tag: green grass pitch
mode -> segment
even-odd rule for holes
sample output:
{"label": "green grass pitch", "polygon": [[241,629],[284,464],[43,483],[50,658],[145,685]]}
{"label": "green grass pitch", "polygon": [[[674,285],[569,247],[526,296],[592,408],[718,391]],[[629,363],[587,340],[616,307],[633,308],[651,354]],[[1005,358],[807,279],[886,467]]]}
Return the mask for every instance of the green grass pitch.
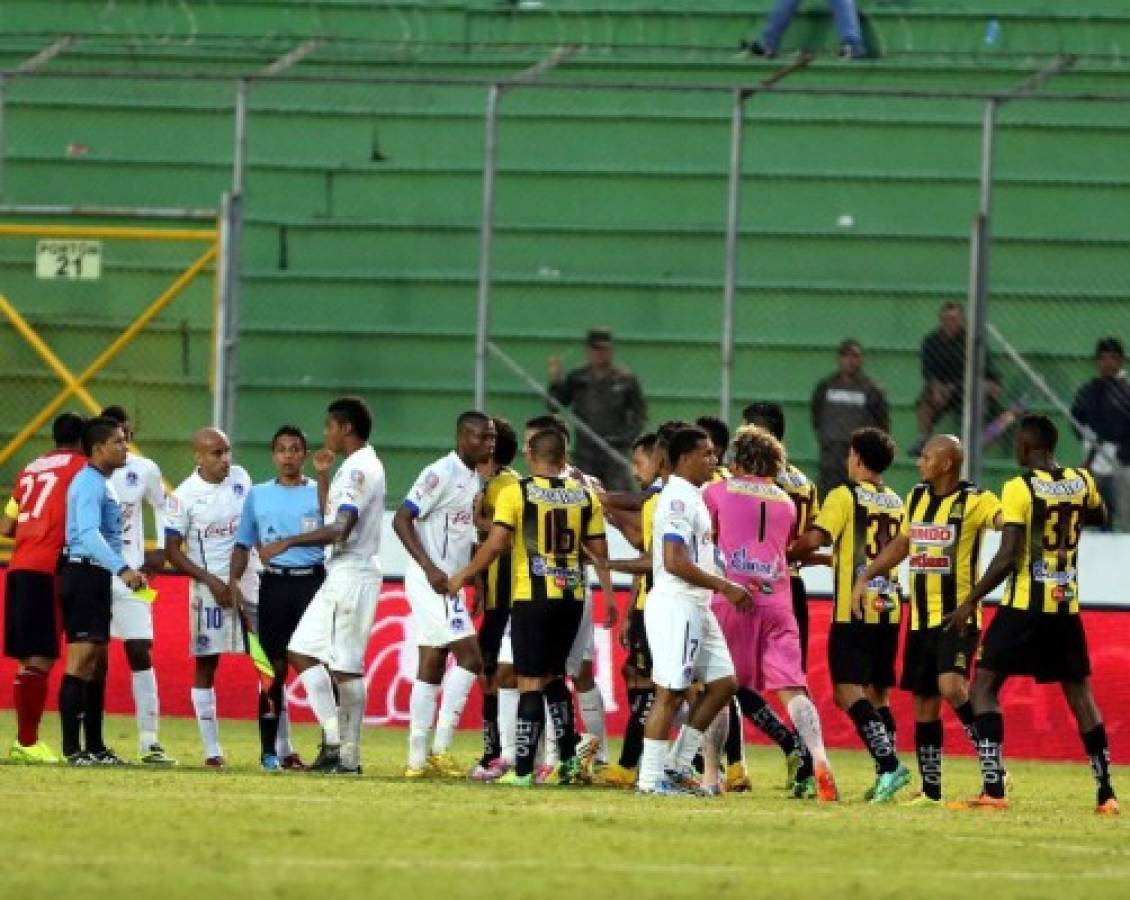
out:
{"label": "green grass pitch", "polygon": [[[233,766],[225,773],[202,770],[194,721],[163,721],[163,741],[182,764],[175,770],[78,770],[0,765],[5,840],[0,858],[0,897],[152,898],[300,898],[393,897],[415,900],[469,898],[644,898],[973,897],[1125,897],[1130,895],[1130,817],[1103,819],[1092,814],[1093,784],[1085,763],[1062,765],[1010,761],[1016,784],[1013,808],[1006,813],[871,807],[859,798],[872,779],[863,753],[837,752],[832,756],[846,802],[831,806],[788,800],[781,788],[783,765],[779,752],[756,746],[749,751],[755,791],[716,799],[654,798],[599,788],[545,788],[529,791],[457,782],[406,783],[397,776],[406,746],[403,730],[365,729],[363,779],[259,773],[255,724],[224,721],[221,738]],[[978,786],[973,759],[952,757],[946,768],[947,797],[969,796]],[[133,720],[114,716],[107,723],[108,742],[122,752],[134,748]],[[455,748],[469,762],[477,749],[476,735],[463,734]],[[308,756],[315,741],[314,728],[300,727],[297,743]],[[56,717],[48,715],[44,734],[57,748]],[[15,722],[0,713],[0,734],[10,741]],[[1116,772],[1116,786],[1130,784],[1124,767]]]}

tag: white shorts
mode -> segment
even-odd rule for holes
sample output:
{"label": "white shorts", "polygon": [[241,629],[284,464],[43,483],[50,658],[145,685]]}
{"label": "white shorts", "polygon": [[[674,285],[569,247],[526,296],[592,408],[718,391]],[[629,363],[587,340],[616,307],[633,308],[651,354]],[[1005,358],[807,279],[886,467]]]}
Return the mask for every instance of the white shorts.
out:
{"label": "white shorts", "polygon": [[466,609],[463,594],[453,597],[436,593],[419,567],[410,567],[405,575],[405,590],[412,612],[417,646],[444,648],[460,640],[475,636],[474,624]]}
{"label": "white shorts", "polygon": [[594,642],[593,603],[591,591],[587,591],[583,607],[582,618],[567,659],[566,670],[569,677],[576,678],[579,673],[584,662],[592,660]]}
{"label": "white shorts", "polygon": [[648,596],[644,612],[645,627],[653,661],[652,678],[657,685],[670,690],[685,690],[696,680],[707,684],[722,678],[735,676],[735,669],[723,634],[713,612],[692,599],[672,594],[654,592]]}
{"label": "white shorts", "polygon": [[382,580],[379,570],[374,567],[336,566],[330,565],[324,582],[309,604],[290,640],[288,650],[319,660],[333,671],[361,676],[364,672],[364,659],[377,609]]}
{"label": "white shorts", "polygon": [[190,651],[193,656],[210,656],[220,654],[241,654],[245,650],[242,629],[238,616],[233,608],[219,605],[206,585],[193,581],[189,605],[190,629]]}
{"label": "white shorts", "polygon": [[136,598],[132,590],[116,575],[112,580],[112,614],[110,636],[115,639],[126,640],[153,640],[153,617],[152,604]]}

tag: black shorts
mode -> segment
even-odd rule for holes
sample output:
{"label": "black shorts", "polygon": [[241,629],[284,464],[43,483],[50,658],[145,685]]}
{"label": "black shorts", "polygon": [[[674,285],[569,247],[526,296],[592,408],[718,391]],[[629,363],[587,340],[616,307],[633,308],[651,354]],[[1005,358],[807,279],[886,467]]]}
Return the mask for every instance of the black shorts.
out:
{"label": "black shorts", "polygon": [[112,604],[112,577],[109,571],[97,565],[67,562],[63,565],[60,578],[60,600],[64,630],[68,642],[108,643],[109,639]]}
{"label": "black shorts", "polygon": [[943,674],[954,673],[968,679],[971,665],[974,659],[980,635],[976,629],[971,628],[960,634],[942,625],[918,630],[908,630],[904,646],[903,667],[899,687],[921,697],[940,697],[938,678]]}
{"label": "black shorts", "polygon": [[1079,615],[1065,612],[1050,614],[1000,607],[986,631],[977,665],[987,670],[1003,675],[1031,676],[1039,683],[1081,681],[1090,676],[1091,671],[1085,631]]}
{"label": "black shorts", "polygon": [[267,657],[273,662],[286,659],[288,644],[308,605],[323,583],[325,576],[324,571],[320,570],[308,575],[280,575],[264,571],[261,576],[258,612],[258,631],[260,642]]}
{"label": "black shorts", "polygon": [[528,677],[565,676],[567,660],[583,616],[583,603],[575,600],[523,600],[512,603],[510,614],[511,637],[515,669],[518,675]]}
{"label": "black shorts", "polygon": [[651,678],[653,662],[649,643],[647,637],[643,610],[633,607],[629,613],[628,636],[628,663],[637,674],[642,677]]}
{"label": "black shorts", "polygon": [[895,685],[895,664],[898,646],[899,628],[898,624],[865,624],[857,620],[845,623],[832,623],[828,643],[828,655],[829,673],[833,684],[849,684],[888,688]]}
{"label": "black shorts", "polygon": [[807,673],[809,618],[806,587],[802,577],[794,574],[790,578],[791,595],[794,615],[798,627],[800,642],[802,671]]}
{"label": "black shorts", "polygon": [[510,616],[510,609],[508,605],[504,605],[489,609],[484,612],[478,634],[478,639],[483,662],[484,674],[491,676],[497,671],[500,648]]}
{"label": "black shorts", "polygon": [[56,607],[56,576],[28,570],[9,570],[6,577],[5,598],[4,655],[10,658],[21,659],[38,656],[54,659],[59,656],[59,646]]}

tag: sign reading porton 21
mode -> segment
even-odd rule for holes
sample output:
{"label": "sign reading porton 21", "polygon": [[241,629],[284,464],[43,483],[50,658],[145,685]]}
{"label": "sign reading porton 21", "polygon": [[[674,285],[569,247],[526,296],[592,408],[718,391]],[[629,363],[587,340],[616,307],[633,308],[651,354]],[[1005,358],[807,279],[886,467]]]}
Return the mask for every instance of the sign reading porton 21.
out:
{"label": "sign reading porton 21", "polygon": [[102,265],[102,246],[100,241],[43,239],[37,242],[36,253],[36,275],[37,279],[95,280],[100,278]]}

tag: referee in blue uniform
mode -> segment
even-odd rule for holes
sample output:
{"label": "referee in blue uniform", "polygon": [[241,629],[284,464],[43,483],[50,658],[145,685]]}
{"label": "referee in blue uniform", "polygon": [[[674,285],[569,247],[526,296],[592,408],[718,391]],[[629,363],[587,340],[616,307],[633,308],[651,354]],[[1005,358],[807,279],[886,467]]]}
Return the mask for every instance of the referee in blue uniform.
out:
{"label": "referee in blue uniform", "polygon": [[[272,557],[261,573],[258,628],[260,641],[275,670],[275,679],[268,694],[260,694],[259,718],[261,742],[261,764],[265,770],[276,771],[283,767],[275,749],[288,664],[286,648],[309,603],[325,579],[323,547],[290,547]],[[283,425],[272,438],[272,455],[277,474],[276,478],[254,486],[249,493],[237,533],[230,582],[234,585],[246,569],[251,549],[322,528],[323,519],[317,483],[305,476],[303,471],[308,452],[306,435],[296,426]],[[297,768],[302,764],[288,759],[288,768]]]}
{"label": "referee in blue uniform", "polygon": [[[126,764],[104,745],[102,731],[105,680],[92,681],[96,673],[105,670],[112,606],[112,577],[117,574],[133,590],[146,586],[144,575],[128,567],[122,556],[122,521],[119,503],[108,479],[113,471],[126,465],[127,439],[119,423],[105,418],[94,418],[85,425],[82,445],[90,463],[77,474],[68,488],[65,539],[61,569],[60,599],[67,644],[66,667],[59,694],[63,754],[71,766]],[[80,732],[85,732],[86,746],[81,745]]]}

